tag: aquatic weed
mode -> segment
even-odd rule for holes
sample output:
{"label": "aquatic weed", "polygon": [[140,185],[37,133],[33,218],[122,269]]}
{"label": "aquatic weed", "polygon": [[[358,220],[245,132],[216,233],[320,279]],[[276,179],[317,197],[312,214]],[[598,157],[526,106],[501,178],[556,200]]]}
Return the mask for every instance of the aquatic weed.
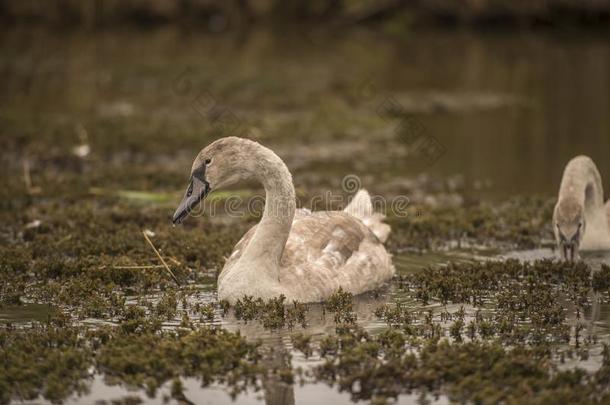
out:
{"label": "aquatic weed", "polygon": [[417,214],[404,217],[394,217],[390,215],[386,221],[393,227],[388,243],[392,251],[404,251],[407,246],[411,249],[428,249],[445,246],[451,241],[459,241],[465,239],[480,245],[501,245],[520,248],[532,248],[540,245],[543,241],[552,239],[551,221],[554,199],[540,196],[527,197],[515,197],[500,204],[485,201],[472,203],[459,207],[431,207],[424,205],[413,207]]}
{"label": "aquatic weed", "polygon": [[594,291],[599,292],[605,292],[610,290],[610,266],[606,265],[607,264],[602,264],[600,270],[593,273],[592,280],[592,286]]}
{"label": "aquatic weed", "polygon": [[339,289],[332,294],[328,298],[324,303],[324,310],[329,312],[334,313],[334,319],[335,323],[339,324],[343,323],[348,324],[353,324],[356,320],[356,315],[353,311],[353,294],[343,290],[341,286]]}
{"label": "aquatic weed", "polygon": [[[451,343],[447,340],[428,340],[417,353],[409,350],[409,339],[401,338],[403,331],[392,329],[373,338],[358,328],[342,329],[337,336],[337,350],[320,352],[326,361],[315,369],[316,379],[337,385],[341,391],[348,391],[354,400],[369,400],[373,398],[395,398],[400,394],[413,391],[444,393],[454,402],[496,403],[501,402],[516,403],[549,402],[563,399],[571,403],[603,403],[610,399],[610,395],[604,385],[607,372],[604,367],[592,375],[580,369],[558,371],[552,364],[546,351],[540,351],[518,345],[509,350],[496,342],[473,341],[462,343]],[[379,356],[382,351],[386,356]]]}
{"label": "aquatic weed", "polygon": [[181,376],[198,378],[204,386],[216,382],[225,382],[236,394],[251,385],[256,386],[256,381],[262,370],[259,364],[260,356],[257,350],[257,344],[247,342],[240,336],[216,327],[201,326],[191,331],[163,331],[150,328],[140,334],[110,332],[107,342],[100,349],[96,357],[97,368],[113,381],[118,381],[132,385],[146,388],[152,396],[158,387],[165,382]]}
{"label": "aquatic weed", "polygon": [[72,394],[85,392],[90,375],[88,370],[93,364],[93,353],[87,342],[78,328],[65,325],[62,320],[54,321],[44,324],[36,324],[24,329],[0,329],[0,364],[0,403],[9,403],[11,399],[28,400],[35,400],[41,395],[54,402],[58,402]]}
{"label": "aquatic weed", "polygon": [[248,321],[255,320],[260,321],[265,328],[272,329],[281,328],[285,326],[292,328],[299,323],[302,327],[306,327],[306,318],[307,308],[305,305],[295,301],[291,304],[285,304],[286,297],[283,294],[278,297],[272,298],[266,301],[260,298],[255,299],[251,296],[245,296],[237,300],[233,308],[235,317],[240,320]]}

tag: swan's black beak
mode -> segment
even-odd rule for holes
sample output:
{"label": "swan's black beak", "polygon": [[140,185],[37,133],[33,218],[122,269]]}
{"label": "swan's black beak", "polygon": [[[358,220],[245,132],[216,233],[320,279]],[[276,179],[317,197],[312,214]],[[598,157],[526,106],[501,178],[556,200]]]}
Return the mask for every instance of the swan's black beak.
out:
{"label": "swan's black beak", "polygon": [[578,227],[572,236],[569,238],[565,236],[561,229],[557,229],[558,233],[559,241],[558,245],[562,259],[568,261],[573,262],[579,260],[579,249],[581,233],[581,229],[582,225],[579,223]]}
{"label": "swan's black beak", "polygon": [[579,259],[578,244],[573,242],[565,242],[560,245],[562,258],[565,260],[572,262],[576,261]]}
{"label": "swan's black beak", "polygon": [[210,190],[209,183],[206,181],[193,176],[188,187],[184,197],[173,215],[172,221],[174,225],[181,223],[186,216],[191,212],[196,205],[206,197]]}

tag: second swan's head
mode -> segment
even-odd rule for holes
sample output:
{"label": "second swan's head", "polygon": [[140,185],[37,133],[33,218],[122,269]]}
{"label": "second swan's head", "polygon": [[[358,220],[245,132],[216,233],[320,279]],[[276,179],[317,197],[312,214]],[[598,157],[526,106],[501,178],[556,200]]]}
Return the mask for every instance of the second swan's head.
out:
{"label": "second swan's head", "polygon": [[172,222],[176,224],[181,223],[188,214],[213,190],[228,186],[242,179],[247,179],[255,173],[252,154],[259,145],[253,141],[236,137],[225,137],[212,143],[199,152],[193,163],[187,189],[181,202],[173,215]]}
{"label": "second swan's head", "polygon": [[562,259],[573,261],[579,259],[579,248],[585,228],[584,210],[582,206],[576,199],[568,198],[563,198],[556,204],[553,217],[553,225],[558,249],[559,249]]}

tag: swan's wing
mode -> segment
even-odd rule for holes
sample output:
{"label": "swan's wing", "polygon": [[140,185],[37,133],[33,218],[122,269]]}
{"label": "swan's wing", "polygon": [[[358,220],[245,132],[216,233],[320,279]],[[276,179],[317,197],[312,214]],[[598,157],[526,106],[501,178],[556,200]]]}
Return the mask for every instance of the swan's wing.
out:
{"label": "swan's wing", "polygon": [[375,237],[361,222],[350,215],[339,211],[322,211],[305,217],[295,218],[282,259],[282,266],[294,266],[306,262],[314,262],[336,268],[345,263],[357,251],[364,240],[374,241]]}
{"label": "swan's wing", "polygon": [[[281,285],[290,286],[290,298],[305,302],[322,301],[340,287],[347,291],[358,294],[376,287],[394,275],[391,258],[382,243],[362,221],[343,211],[311,212],[307,210],[297,210],[281,261],[280,279]],[[253,226],[236,245],[232,254],[227,260],[219,278],[219,283],[240,257],[255,233],[256,226]]]}
{"label": "swan's wing", "polygon": [[347,213],[339,211],[317,212],[295,221],[284,251],[280,276],[282,284],[304,287],[294,289],[296,298],[301,296],[308,301],[323,300],[340,287],[347,291],[357,294],[372,289],[391,277],[395,273],[390,256],[381,242],[363,222]]}

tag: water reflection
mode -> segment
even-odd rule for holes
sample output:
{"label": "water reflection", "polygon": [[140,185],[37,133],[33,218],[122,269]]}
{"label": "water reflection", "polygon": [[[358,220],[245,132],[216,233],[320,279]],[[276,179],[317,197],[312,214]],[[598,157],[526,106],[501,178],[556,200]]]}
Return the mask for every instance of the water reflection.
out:
{"label": "water reflection", "polygon": [[21,323],[35,321],[39,321],[41,322],[46,321],[53,311],[53,307],[45,304],[28,303],[20,305],[10,305],[0,306],[0,323]]}
{"label": "water reflection", "polygon": [[[240,127],[254,129],[249,134],[261,138],[273,148],[286,153],[282,157],[295,172],[295,183],[307,185],[309,176],[326,175],[331,167],[344,174],[351,172],[368,174],[372,184],[382,184],[395,177],[410,177],[424,171],[446,176],[462,173],[469,185],[491,184],[485,195],[503,197],[515,194],[556,193],[564,163],[577,154],[586,153],[596,161],[602,174],[610,174],[610,162],[604,152],[610,149],[610,44],[605,36],[569,40],[543,35],[478,35],[450,32],[419,33],[408,39],[384,41],[371,32],[349,32],[324,40],[324,47],[301,36],[277,36],[268,31],[256,31],[244,38],[199,36],[171,30],[161,30],[148,33],[40,36],[16,31],[3,34],[0,69],[5,79],[0,86],[0,105],[6,118],[37,113],[82,123],[89,128],[112,124],[119,133],[91,133],[94,155],[97,137],[107,136],[129,142],[120,129],[132,122],[148,122],[142,132],[156,142],[160,139],[154,128],[173,128],[172,135],[184,139],[162,151],[171,155],[184,152],[177,165],[188,166],[193,151],[205,144],[205,137],[223,132],[193,108],[193,100],[203,92],[231,111]],[[417,118],[425,132],[435,137],[447,151],[433,166],[410,152],[407,139],[395,131],[401,117],[390,119],[380,114],[380,107],[389,100],[396,102],[405,113]],[[190,67],[188,97],[174,90],[176,79]],[[291,154],[292,147],[303,145],[322,152],[303,164],[301,154]],[[610,188],[610,175],[604,177],[606,188]],[[148,147],[140,143],[134,154]],[[365,92],[361,91],[363,83],[370,83]],[[189,135],[196,127],[199,137]],[[343,145],[333,152],[332,144]]]}
{"label": "water reflection", "polygon": [[[278,376],[268,376],[263,382],[264,396],[266,405],[295,405],[295,399],[294,386],[281,380]],[[280,336],[276,336],[272,340],[268,340],[266,345],[269,353],[265,358],[264,363],[265,367],[271,370],[280,370],[291,366],[290,355],[285,345]]]}

